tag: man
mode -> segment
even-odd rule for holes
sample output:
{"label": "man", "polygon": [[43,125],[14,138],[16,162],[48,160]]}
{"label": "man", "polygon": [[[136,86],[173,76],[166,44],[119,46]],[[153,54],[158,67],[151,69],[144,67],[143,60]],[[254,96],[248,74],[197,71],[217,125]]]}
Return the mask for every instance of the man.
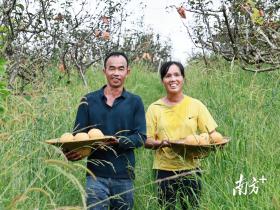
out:
{"label": "man", "polygon": [[[104,135],[116,135],[120,136],[108,143],[111,149],[102,148],[94,150],[88,158],[87,167],[97,178],[94,178],[88,174],[86,182],[87,202],[89,210],[98,209],[132,209],[133,205],[133,186],[135,159],[133,150],[138,147],[144,145],[146,137],[146,128],[144,107],[140,97],[129,92],[124,89],[124,84],[126,79],[130,72],[127,56],[123,53],[117,52],[113,52],[105,58],[103,71],[107,80],[107,85],[96,91],[88,94],[83,98],[77,113],[74,131],[86,132],[93,127],[101,130]],[[76,152],[70,152],[65,155],[70,160],[79,160],[81,157]]]}

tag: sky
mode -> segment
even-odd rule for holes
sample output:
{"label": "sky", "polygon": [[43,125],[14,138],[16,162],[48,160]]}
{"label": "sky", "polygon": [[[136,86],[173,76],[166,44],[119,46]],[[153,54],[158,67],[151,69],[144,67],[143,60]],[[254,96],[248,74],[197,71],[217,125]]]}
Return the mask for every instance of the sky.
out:
{"label": "sky", "polygon": [[169,37],[171,40],[171,44],[173,48],[172,55],[172,59],[185,63],[192,53],[193,48],[194,50],[194,45],[193,45],[185,27],[182,22],[188,23],[192,19],[191,14],[186,13],[187,16],[186,19],[182,19],[177,12],[175,7],[170,8],[166,10],[166,6],[174,5],[178,7],[183,0],[144,0],[147,6],[144,12],[145,15],[144,22],[147,26],[151,26],[155,32],[160,34],[164,38]]}
{"label": "sky", "polygon": [[[144,11],[144,23],[148,30],[149,26],[156,33],[161,35],[162,40],[167,40],[169,37],[171,41],[171,45],[173,49],[171,53],[173,60],[179,61],[185,64],[194,49],[194,45],[192,43],[190,38],[187,34],[187,31],[185,27],[182,22],[183,21],[186,23],[191,22],[192,20],[191,14],[186,13],[187,17],[186,19],[182,19],[177,12],[175,7],[170,8],[166,9],[167,6],[173,5],[177,7],[181,5],[182,2],[186,2],[183,0],[141,0],[146,6],[144,10],[139,9],[139,0],[132,0],[127,7],[128,10],[132,11],[136,19],[140,17]],[[94,1],[88,0],[88,3],[91,8],[94,4]]]}

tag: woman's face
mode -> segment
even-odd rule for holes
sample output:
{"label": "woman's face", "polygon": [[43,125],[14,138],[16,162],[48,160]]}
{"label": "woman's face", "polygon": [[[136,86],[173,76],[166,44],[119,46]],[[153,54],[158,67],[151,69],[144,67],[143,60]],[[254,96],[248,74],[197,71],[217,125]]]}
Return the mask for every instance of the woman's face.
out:
{"label": "woman's face", "polygon": [[171,94],[178,93],[182,92],[183,89],[184,79],[178,66],[174,64],[170,66],[168,71],[167,72],[165,76],[164,76],[162,81],[167,92],[167,94]]}

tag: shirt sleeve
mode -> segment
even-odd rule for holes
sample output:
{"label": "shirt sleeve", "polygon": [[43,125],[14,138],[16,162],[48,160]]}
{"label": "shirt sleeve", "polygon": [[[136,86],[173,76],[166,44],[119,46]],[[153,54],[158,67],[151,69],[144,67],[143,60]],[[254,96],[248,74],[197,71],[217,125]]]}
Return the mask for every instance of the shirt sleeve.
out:
{"label": "shirt sleeve", "polygon": [[89,119],[88,110],[88,104],[87,97],[84,97],[82,98],[77,111],[76,118],[73,130],[73,133],[83,132],[87,132],[88,130]]}
{"label": "shirt sleeve", "polygon": [[137,103],[135,103],[134,112],[134,116],[132,116],[134,119],[134,128],[130,134],[130,135],[124,137],[120,137],[119,140],[119,148],[126,150],[127,149],[131,149],[140,147],[144,145],[146,140],[146,124],[144,107],[143,103],[140,97],[137,98]]}
{"label": "shirt sleeve", "polygon": [[210,132],[217,128],[218,127],[217,124],[206,107],[203,103],[199,102],[200,104],[200,106],[198,116],[198,127],[201,132]]}
{"label": "shirt sleeve", "polygon": [[156,133],[156,120],[152,106],[149,106],[146,114],[147,131],[147,136],[148,138],[152,138],[155,139]]}

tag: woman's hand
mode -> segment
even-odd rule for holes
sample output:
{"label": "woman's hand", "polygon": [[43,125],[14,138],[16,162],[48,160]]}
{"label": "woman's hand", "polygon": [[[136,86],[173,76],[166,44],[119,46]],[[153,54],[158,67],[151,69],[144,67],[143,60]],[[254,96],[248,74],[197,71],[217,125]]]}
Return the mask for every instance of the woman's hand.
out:
{"label": "woman's hand", "polygon": [[171,146],[169,140],[162,140],[160,146],[158,147],[170,147]]}
{"label": "woman's hand", "polygon": [[145,147],[145,148],[152,149],[154,150],[160,148],[166,147],[170,147],[170,142],[167,140],[162,140],[162,141],[151,139],[153,138],[149,138],[146,140]]}

